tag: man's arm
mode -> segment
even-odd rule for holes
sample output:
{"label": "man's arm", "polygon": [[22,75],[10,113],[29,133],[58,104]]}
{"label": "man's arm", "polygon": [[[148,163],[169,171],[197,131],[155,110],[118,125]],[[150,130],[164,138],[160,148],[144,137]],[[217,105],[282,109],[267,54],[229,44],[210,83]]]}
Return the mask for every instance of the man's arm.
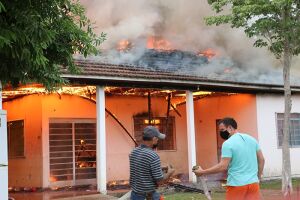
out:
{"label": "man's arm", "polygon": [[214,166],[210,168],[203,170],[199,165],[199,168],[192,171],[198,176],[200,176],[206,174],[210,174],[226,171],[228,168],[228,166],[231,160],[231,158],[223,158],[222,157],[221,162]]}
{"label": "man's arm", "polygon": [[258,169],[258,177],[260,180],[262,175],[265,162],[265,160],[263,154],[261,150],[258,150],[257,153]]}

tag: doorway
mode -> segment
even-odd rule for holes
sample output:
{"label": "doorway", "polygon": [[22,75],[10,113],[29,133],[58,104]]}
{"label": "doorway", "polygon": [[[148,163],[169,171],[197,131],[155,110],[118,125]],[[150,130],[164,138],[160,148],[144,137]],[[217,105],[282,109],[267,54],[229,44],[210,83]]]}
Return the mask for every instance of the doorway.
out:
{"label": "doorway", "polygon": [[49,143],[50,185],[56,184],[71,185],[75,185],[96,184],[96,121],[93,119],[51,119],[49,123]]}

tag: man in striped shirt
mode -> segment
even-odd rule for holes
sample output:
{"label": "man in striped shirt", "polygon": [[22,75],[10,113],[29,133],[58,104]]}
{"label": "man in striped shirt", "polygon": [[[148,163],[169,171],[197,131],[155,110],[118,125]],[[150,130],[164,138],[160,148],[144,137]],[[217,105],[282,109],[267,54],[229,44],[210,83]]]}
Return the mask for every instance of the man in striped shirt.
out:
{"label": "man in striped shirt", "polygon": [[174,169],[168,166],[168,170],[166,174],[163,174],[160,159],[156,152],[152,150],[157,147],[159,139],[165,139],[166,136],[158,131],[158,129],[153,126],[147,126],[143,132],[143,143],[132,151],[129,157],[130,159],[130,185],[132,190],[131,195],[131,200],[160,200],[160,194],[155,190],[160,183],[162,181],[169,178],[174,172]]}

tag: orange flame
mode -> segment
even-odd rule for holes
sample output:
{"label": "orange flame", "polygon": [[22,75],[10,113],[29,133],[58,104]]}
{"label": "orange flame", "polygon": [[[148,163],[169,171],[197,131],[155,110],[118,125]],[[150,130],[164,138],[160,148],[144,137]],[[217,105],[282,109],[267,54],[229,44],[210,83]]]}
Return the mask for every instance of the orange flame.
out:
{"label": "orange flame", "polygon": [[56,182],[57,180],[57,178],[53,176],[50,176],[49,179],[50,182]]}
{"label": "orange flame", "polygon": [[124,40],[126,39],[122,40],[118,43],[117,48],[118,51],[127,51],[131,49],[132,47],[132,43],[128,40]]}
{"label": "orange flame", "polygon": [[172,46],[170,42],[166,40],[161,37],[155,36],[150,36],[149,38],[148,36],[147,44],[147,48],[149,49],[153,49],[167,51],[173,50]]}
{"label": "orange flame", "polygon": [[205,51],[201,51],[197,54],[200,56],[204,56],[208,58],[209,59],[210,59],[218,55],[218,54],[215,50],[208,48],[210,49],[203,50]]}

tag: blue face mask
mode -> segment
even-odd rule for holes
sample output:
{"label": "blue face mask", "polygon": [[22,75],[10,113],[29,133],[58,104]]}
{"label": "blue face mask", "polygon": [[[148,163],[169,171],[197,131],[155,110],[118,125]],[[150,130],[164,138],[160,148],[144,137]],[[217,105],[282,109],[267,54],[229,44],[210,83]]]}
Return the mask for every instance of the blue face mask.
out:
{"label": "blue face mask", "polygon": [[230,137],[230,133],[226,130],[223,130],[221,131],[220,132],[221,139],[222,137],[225,141],[226,140]]}

